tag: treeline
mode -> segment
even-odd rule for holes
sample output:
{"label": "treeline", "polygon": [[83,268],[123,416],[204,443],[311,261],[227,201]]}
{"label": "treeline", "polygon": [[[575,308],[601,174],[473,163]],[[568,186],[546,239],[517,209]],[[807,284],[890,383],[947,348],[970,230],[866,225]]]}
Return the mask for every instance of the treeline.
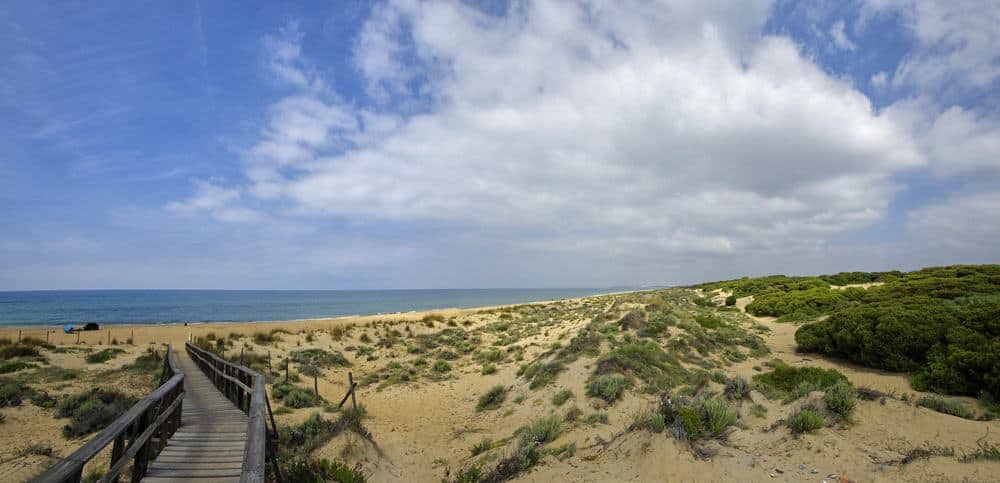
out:
{"label": "treeline", "polygon": [[[755,296],[754,302],[747,306],[748,312],[788,319],[803,319],[829,315],[826,320],[802,326],[795,335],[799,351],[817,352],[847,359],[872,367],[895,371],[913,372],[912,383],[916,389],[971,396],[984,395],[1000,401],[1000,265],[961,266],[927,268],[909,273],[893,272],[865,273],[854,272],[809,278],[776,276],[708,284],[704,288],[724,288]],[[877,282],[885,283],[868,289],[830,289],[831,280],[836,285]]]}

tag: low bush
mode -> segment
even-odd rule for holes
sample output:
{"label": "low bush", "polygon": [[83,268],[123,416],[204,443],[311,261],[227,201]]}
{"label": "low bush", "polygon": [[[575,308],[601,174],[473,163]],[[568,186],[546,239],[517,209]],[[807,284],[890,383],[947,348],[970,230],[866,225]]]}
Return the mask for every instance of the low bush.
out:
{"label": "low bush", "polygon": [[290,458],[282,459],[282,473],[287,480],[292,482],[315,483],[333,482],[342,483],[365,483],[367,477],[362,471],[360,463],[352,468],[343,462],[324,459],[318,459],[300,455],[296,455]]}
{"label": "low bush", "polygon": [[751,384],[743,377],[738,375],[733,378],[725,380],[724,395],[731,400],[741,400],[749,398],[752,388]]}
{"label": "low bush", "polygon": [[37,368],[38,366],[32,363],[21,361],[11,361],[9,362],[0,363],[0,374],[6,374],[16,372],[25,369],[33,368]]}
{"label": "low bush", "polygon": [[784,398],[788,400],[793,400],[804,395],[813,390],[824,390],[839,382],[849,382],[843,374],[833,369],[823,369],[815,367],[792,367],[779,360],[775,360],[771,363],[773,370],[766,373],[754,375],[753,380],[757,388],[769,398],[773,399]]}
{"label": "low bush", "polygon": [[705,428],[711,436],[719,436],[726,428],[735,424],[738,418],[738,413],[723,400],[716,398],[709,398],[702,401],[701,408],[704,414]]}
{"label": "low bush", "polygon": [[291,352],[290,359],[297,364],[307,364],[322,368],[337,366],[346,367],[351,366],[351,364],[342,353],[335,351],[328,351],[316,348],[301,350]]}
{"label": "low bush", "polygon": [[134,399],[116,391],[95,388],[89,391],[74,395],[66,396],[57,403],[57,417],[70,417],[70,422],[62,428],[63,435],[68,438],[79,437],[103,429],[129,408],[134,403]]}
{"label": "low bush", "polygon": [[795,412],[786,420],[786,424],[793,434],[801,434],[810,432],[823,427],[826,425],[826,420],[822,411],[814,406],[804,406]]}
{"label": "low bush", "polygon": [[609,403],[612,403],[621,397],[625,390],[629,386],[629,382],[626,377],[619,374],[606,374],[593,377],[588,384],[587,389],[587,395],[593,397],[597,397],[602,399]]}
{"label": "low bush", "polygon": [[15,344],[0,346],[0,359],[7,360],[17,357],[22,357],[39,356],[40,354],[36,346],[20,343]]}
{"label": "low bush", "polygon": [[437,359],[432,367],[434,372],[441,373],[450,372],[451,368],[450,364],[445,360]]}
{"label": "low bush", "polygon": [[848,382],[844,381],[840,381],[826,389],[824,396],[824,401],[828,410],[842,420],[848,420],[855,409],[856,403],[856,395],[854,387]]}
{"label": "low bush", "polygon": [[10,407],[19,406],[22,402],[24,398],[29,398],[32,393],[31,389],[27,386],[21,383],[13,381],[0,380],[0,407]]}
{"label": "low bush", "polygon": [[735,295],[730,295],[725,298],[725,306],[730,307],[735,306],[736,304],[737,299]]}
{"label": "low bush", "polygon": [[569,389],[564,389],[553,395],[552,400],[552,404],[556,406],[560,406],[573,397],[573,392]]}
{"label": "low bush", "polygon": [[724,400],[716,397],[708,397],[694,398],[683,396],[672,397],[666,392],[660,396],[659,412],[669,427],[671,435],[682,440],[696,440],[706,438],[714,438],[722,436],[728,427],[735,425],[738,419],[738,412]]}
{"label": "low bush", "polygon": [[281,341],[280,335],[282,332],[286,333],[288,332],[281,329],[275,329],[268,333],[262,332],[255,332],[252,337],[255,344],[260,345],[266,345]]}
{"label": "low bush", "polygon": [[496,373],[497,369],[496,365],[492,363],[488,363],[484,365],[483,365],[481,371],[482,375],[490,375]]}
{"label": "low bush", "polygon": [[666,424],[664,416],[656,411],[645,410],[636,414],[635,418],[629,428],[632,430],[645,430],[654,433],[660,433],[664,431]]}
{"label": "low bush", "polygon": [[951,415],[966,419],[975,419],[975,415],[973,411],[961,403],[957,401],[947,399],[937,396],[925,396],[918,400],[916,404],[942,413]]}
{"label": "low bush", "polygon": [[558,360],[547,363],[539,362],[532,363],[521,367],[518,374],[530,381],[529,388],[536,389],[547,385],[555,381],[559,373],[565,370],[565,366],[561,361]]}
{"label": "low bush", "polygon": [[508,390],[504,385],[495,385],[479,398],[476,408],[479,411],[490,410],[499,408],[507,396]]}
{"label": "low bush", "polygon": [[92,364],[103,363],[112,359],[125,352],[124,350],[117,348],[108,348],[85,355],[85,361]]}

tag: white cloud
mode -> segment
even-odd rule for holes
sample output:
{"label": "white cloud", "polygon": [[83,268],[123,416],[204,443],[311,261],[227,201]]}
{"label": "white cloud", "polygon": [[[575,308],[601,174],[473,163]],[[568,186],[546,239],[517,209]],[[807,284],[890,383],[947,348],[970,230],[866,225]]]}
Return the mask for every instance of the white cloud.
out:
{"label": "white cloud", "polygon": [[898,13],[919,44],[898,66],[893,77],[893,84],[897,86],[915,86],[921,89],[954,89],[960,92],[966,89],[993,89],[1000,74],[1000,50],[995,47],[1000,44],[1000,3],[993,1],[969,0],[866,0],[866,15],[877,15],[889,11]]}
{"label": "white cloud", "polygon": [[[515,7],[504,17],[491,17],[466,6],[441,3],[389,2],[368,21],[355,55],[370,86],[382,86],[386,95],[413,94],[393,87],[395,80],[422,78],[421,92],[434,101],[429,112],[402,120],[393,118],[378,136],[367,136],[368,121],[360,128],[343,105],[319,101],[308,88],[271,108],[270,125],[252,152],[270,162],[250,165],[251,193],[292,203],[299,212],[361,219],[438,220],[503,234],[513,243],[538,246],[538,242],[571,236],[584,243],[650,245],[661,255],[697,250],[724,253],[818,245],[830,235],[871,225],[883,217],[889,197],[898,189],[889,179],[896,170],[924,162],[905,132],[874,112],[868,100],[845,82],[825,75],[785,38],[757,38],[768,4],[744,5],[730,15],[720,15],[730,4],[671,2],[662,16],[631,5],[577,5],[542,2]],[[399,61],[398,52],[414,52],[408,63]],[[338,142],[346,138],[358,143],[351,147]]]}
{"label": "white cloud", "polygon": [[171,202],[167,204],[168,211],[183,215],[194,215],[199,213],[206,212],[219,221],[241,223],[257,221],[261,219],[258,213],[239,204],[241,196],[240,191],[236,189],[227,188],[202,180],[193,180],[196,190],[195,194],[185,200]]}
{"label": "white cloud", "polygon": [[838,20],[832,24],[829,33],[835,46],[840,49],[852,51],[856,49],[857,45],[849,38],[845,32],[845,22],[842,20]]}

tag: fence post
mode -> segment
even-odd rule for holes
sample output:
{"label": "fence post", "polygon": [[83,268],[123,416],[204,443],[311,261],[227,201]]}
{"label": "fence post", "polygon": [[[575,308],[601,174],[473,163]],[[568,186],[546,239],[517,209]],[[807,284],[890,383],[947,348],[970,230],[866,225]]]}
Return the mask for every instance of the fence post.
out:
{"label": "fence post", "polygon": [[357,406],[355,394],[355,385],[353,380],[353,376],[351,372],[348,373],[350,387],[349,389],[355,414],[357,414]]}
{"label": "fence post", "polygon": [[268,364],[268,371],[270,372],[272,371],[271,356],[269,349],[267,352]]}
{"label": "fence post", "polygon": [[285,371],[285,382],[288,383],[289,379],[289,358],[286,358]]}

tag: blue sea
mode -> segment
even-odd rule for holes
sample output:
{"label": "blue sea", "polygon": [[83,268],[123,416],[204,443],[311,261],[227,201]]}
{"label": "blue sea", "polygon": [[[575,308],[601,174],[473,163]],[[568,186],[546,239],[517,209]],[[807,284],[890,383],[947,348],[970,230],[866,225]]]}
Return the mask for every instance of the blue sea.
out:
{"label": "blue sea", "polygon": [[149,324],[195,322],[229,322],[286,320],[427,310],[445,308],[462,308],[500,305],[579,297],[620,290],[619,289],[453,289],[329,291],[217,290],[85,290],[0,292],[0,326],[60,325],[93,322],[108,324]]}

